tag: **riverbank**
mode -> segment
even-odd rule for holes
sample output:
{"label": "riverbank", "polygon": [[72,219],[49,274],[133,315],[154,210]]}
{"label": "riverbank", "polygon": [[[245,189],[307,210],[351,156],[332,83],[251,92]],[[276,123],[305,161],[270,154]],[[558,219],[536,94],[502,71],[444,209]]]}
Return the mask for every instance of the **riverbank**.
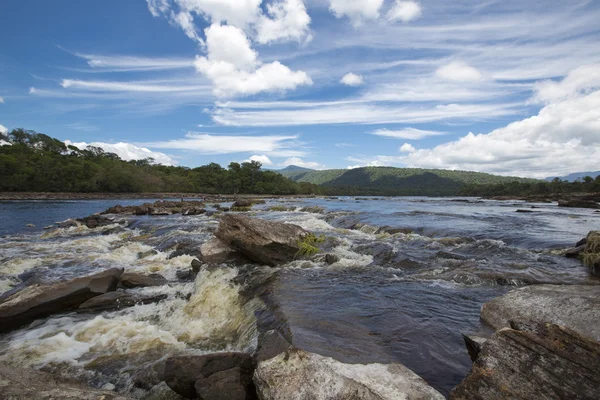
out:
{"label": "riverbank", "polygon": [[229,195],[193,193],[162,193],[158,192],[138,193],[75,193],[53,192],[0,192],[0,200],[5,200],[9,201],[16,200],[103,200],[160,199],[178,199],[182,198],[189,199],[197,199],[207,201],[220,201],[225,202],[234,201],[241,198],[308,198],[313,197],[308,195],[253,195],[247,194],[233,195]]}

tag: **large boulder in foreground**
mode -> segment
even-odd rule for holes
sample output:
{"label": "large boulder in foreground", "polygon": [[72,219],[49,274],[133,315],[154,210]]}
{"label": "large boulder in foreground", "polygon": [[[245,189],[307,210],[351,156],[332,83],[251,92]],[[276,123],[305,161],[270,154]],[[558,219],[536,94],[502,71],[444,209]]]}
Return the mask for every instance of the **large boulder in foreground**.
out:
{"label": "large boulder in foreground", "polygon": [[412,371],[400,364],[344,364],[333,359],[293,348],[270,359],[259,362],[254,375],[254,380],[260,400],[302,400],[306,399],[317,400],[343,399],[348,400],[443,400],[444,396],[431,387]]}
{"label": "large boulder in foreground", "polygon": [[67,380],[52,374],[36,370],[21,368],[4,364],[0,364],[0,399],[13,400],[50,400],[54,399],[69,400],[126,400],[131,398],[121,396],[111,391],[97,389],[79,382]]}
{"label": "large boulder in foreground", "polygon": [[522,323],[511,323],[512,328],[504,328],[497,332],[483,346],[482,350],[465,380],[450,393],[450,400],[553,399],[576,399],[587,400],[598,399],[600,384],[600,343],[566,328],[552,324]]}
{"label": "large boulder in foreground", "polygon": [[0,332],[8,331],[29,323],[39,318],[43,318],[56,313],[77,309],[82,304],[93,297],[116,290],[123,269],[114,268],[90,276],[78,278],[68,281],[47,285],[39,284],[30,286],[12,295],[0,304]]}
{"label": "large boulder in foreground", "polygon": [[171,389],[182,396],[190,399],[213,400],[249,400],[257,398],[252,379],[254,368],[254,363],[250,354],[240,353],[215,353],[213,354],[171,357],[165,362],[164,380]]}
{"label": "large boulder in foreground", "polygon": [[496,330],[509,326],[509,321],[515,319],[529,320],[535,322],[548,322],[568,327],[584,335],[600,340],[600,286],[570,285],[534,285],[513,290],[505,295],[494,299],[484,304],[481,311],[481,318]]}
{"label": "large boulder in foreground", "polygon": [[291,261],[299,254],[301,241],[310,234],[304,229],[296,225],[248,217],[243,215],[226,214],[221,219],[220,224],[215,236],[226,245],[237,250],[250,260],[259,263],[274,266]]}

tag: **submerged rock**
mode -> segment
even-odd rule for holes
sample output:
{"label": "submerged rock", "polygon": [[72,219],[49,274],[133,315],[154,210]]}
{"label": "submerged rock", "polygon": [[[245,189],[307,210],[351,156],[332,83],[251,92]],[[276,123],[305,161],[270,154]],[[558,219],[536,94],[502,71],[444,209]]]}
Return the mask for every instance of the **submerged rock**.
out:
{"label": "submerged rock", "polygon": [[145,296],[123,292],[110,292],[92,298],[79,306],[78,311],[88,312],[92,312],[112,310],[117,310],[134,306],[138,304],[149,304],[158,302],[167,298],[168,296],[164,294],[151,296]]}
{"label": "submerged rock", "polygon": [[255,390],[252,381],[252,374],[255,367],[251,356],[244,353],[213,353],[215,354],[172,357],[165,362],[164,377],[166,384],[177,393],[189,399],[198,399],[210,400],[214,399],[249,400],[255,398]]}
{"label": "submerged rock", "polygon": [[496,330],[509,326],[509,321],[515,319],[524,319],[539,323],[548,322],[566,326],[581,334],[600,340],[600,286],[568,285],[535,285],[517,289],[484,304],[481,311],[481,318]]}
{"label": "submerged rock", "polygon": [[0,399],[13,400],[85,400],[126,400],[131,398],[121,396],[111,391],[97,389],[79,382],[65,379],[61,377],[48,373],[31,369],[21,368],[4,364],[0,364]]}
{"label": "submerged rock", "polygon": [[309,235],[307,231],[296,225],[266,220],[239,215],[228,214],[222,217],[215,236],[226,245],[237,250],[252,261],[267,265],[274,266],[293,260],[299,253],[301,249],[301,241]]}
{"label": "submerged rock", "polygon": [[511,323],[512,329],[504,328],[497,332],[484,345],[469,374],[462,383],[451,392],[450,400],[545,399],[576,399],[587,400],[597,399],[600,386],[600,345],[597,341],[579,334],[567,328],[547,323],[538,324],[532,323]]}
{"label": "submerged rock", "polygon": [[345,364],[330,358],[292,348],[268,360],[260,361],[254,374],[254,380],[260,400],[302,400],[306,399],[317,400],[341,399],[356,400],[421,400],[444,399],[444,396],[431,387],[412,371],[400,364]]}
{"label": "submerged rock", "polygon": [[88,300],[99,295],[115,290],[124,269],[113,268],[90,276],[78,278],[69,281],[46,285],[38,284],[29,286],[5,299],[0,305],[0,332],[8,331],[29,323],[39,318],[43,318],[56,313],[68,311],[75,309]]}
{"label": "submerged rock", "polygon": [[132,272],[126,272],[121,275],[120,283],[123,287],[128,288],[160,286],[164,285],[168,283],[167,279],[162,276],[162,275],[155,273],[148,275]]}

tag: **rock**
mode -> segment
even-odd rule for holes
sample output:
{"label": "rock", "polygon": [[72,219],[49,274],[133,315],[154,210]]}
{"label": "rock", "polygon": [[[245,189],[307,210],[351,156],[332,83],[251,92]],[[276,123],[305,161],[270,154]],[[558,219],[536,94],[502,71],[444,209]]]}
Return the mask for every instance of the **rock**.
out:
{"label": "rock", "polygon": [[111,310],[116,310],[134,306],[137,304],[149,304],[158,302],[167,298],[168,296],[164,294],[152,296],[144,296],[132,294],[124,292],[110,292],[92,298],[79,306],[78,311],[87,312],[95,312]]}
{"label": "rock", "polygon": [[197,259],[193,259],[191,263],[191,268],[194,274],[197,275],[200,271],[202,267],[202,262]]}
{"label": "rock", "polygon": [[35,228],[35,225],[33,224],[27,224],[26,227],[31,228]]}
{"label": "rock", "polygon": [[589,208],[596,209],[600,208],[600,207],[596,201],[577,198],[559,201],[558,204],[559,207],[584,208]]}
{"label": "rock", "polygon": [[108,218],[98,214],[95,214],[84,218],[77,219],[77,223],[78,222],[86,226],[90,229],[95,229],[93,228],[101,227],[117,223],[112,219]]}
{"label": "rock", "polygon": [[239,252],[223,243],[219,238],[214,238],[200,245],[200,258],[202,261],[198,267],[198,270],[202,267],[202,262],[206,264],[218,264],[241,261],[242,257]]}
{"label": "rock", "polygon": [[329,253],[325,255],[325,263],[328,263],[326,264],[331,265],[339,261],[340,260],[339,256],[332,254]]}
{"label": "rock", "polygon": [[485,344],[471,371],[464,381],[451,392],[450,400],[464,400],[481,399],[489,400],[512,399],[575,399],[588,400],[597,399],[600,386],[600,343],[566,328],[548,323],[534,324],[528,322],[524,324],[512,323],[512,329],[505,328],[497,332]]}
{"label": "rock", "polygon": [[161,207],[149,207],[148,209],[148,213],[152,216],[165,216],[170,215],[172,214],[171,210]]}
{"label": "rock", "polygon": [[300,212],[314,213],[317,214],[323,214],[325,210],[323,207],[317,206],[309,206],[300,209]]}
{"label": "rock", "polygon": [[364,400],[421,400],[444,399],[443,395],[439,393],[413,372],[400,364],[344,364],[333,359],[296,349],[291,349],[268,360],[259,362],[254,375],[254,380],[260,400],[301,400],[305,399],[318,400],[341,399]]}
{"label": "rock", "polygon": [[405,234],[409,234],[413,233],[413,230],[409,228],[394,228],[390,226],[382,226],[384,227],[380,227],[376,233],[378,234],[385,233],[392,235],[400,233]]}
{"label": "rock", "polygon": [[67,219],[67,220],[60,222],[56,222],[55,224],[60,228],[68,228],[78,226],[79,224],[76,220],[72,219]]}
{"label": "rock", "polygon": [[158,254],[158,253],[155,249],[151,249],[151,250],[144,252],[140,252],[137,254],[137,258],[140,259],[142,259],[153,256]]}
{"label": "rock", "polygon": [[199,243],[192,241],[187,240],[177,243],[173,251],[169,255],[166,259],[170,259],[184,255],[189,255],[198,258],[202,256]]}
{"label": "rock", "polygon": [[438,251],[435,256],[435,258],[447,259],[452,260],[460,260],[465,261],[463,260],[468,260],[468,257],[453,253],[444,251]]}
{"label": "rock", "polygon": [[566,258],[578,258],[583,251],[584,251],[586,247],[585,244],[580,246],[566,250],[564,254]]}
{"label": "rock", "polygon": [[169,282],[161,275],[156,273],[148,275],[132,272],[126,272],[122,274],[120,283],[123,287],[128,288],[159,286],[165,285]]}
{"label": "rock", "polygon": [[222,371],[216,372],[205,378],[199,378],[194,385],[199,398],[207,400],[243,400],[256,399],[256,391],[252,379],[252,370],[246,370],[239,367],[235,367]]}
{"label": "rock", "polygon": [[580,240],[580,241],[576,243],[575,247],[577,247],[582,246],[587,244],[587,237]]}
{"label": "rock", "polygon": [[589,268],[592,273],[596,273],[600,272],[600,231],[592,231],[588,233],[584,250],[580,253],[580,257],[583,261],[585,265]]}
{"label": "rock", "polygon": [[549,322],[565,326],[584,335],[600,340],[600,286],[568,285],[534,285],[513,290],[505,295],[494,299],[484,304],[481,311],[481,318],[496,330],[509,326],[509,321],[515,319],[523,319],[535,322]]}
{"label": "rock", "polygon": [[182,215],[187,216],[192,216],[201,215],[206,213],[206,209],[197,207],[192,207],[188,208],[183,208],[181,212]]}
{"label": "rock", "polygon": [[[219,385],[222,379],[228,382],[229,386],[225,387],[219,386],[226,394],[228,389],[233,393],[239,393],[241,382],[247,382],[249,377],[250,384],[254,366],[253,361],[250,355],[243,353],[213,353],[215,354],[172,357],[165,362],[164,379],[168,386],[177,393],[187,398],[194,399],[199,397],[196,389],[196,385],[205,393],[211,392],[211,382]],[[236,368],[240,371],[230,371],[230,374],[226,373],[218,375],[210,380],[211,376],[217,373],[230,370]],[[240,378],[237,384],[234,380],[238,373]],[[208,400],[213,399],[209,397],[204,399]],[[247,390],[253,391],[247,386]],[[247,376],[244,378],[240,377],[243,375]]]}
{"label": "rock", "polygon": [[193,269],[189,268],[190,269],[182,270],[177,270],[176,272],[176,276],[178,280],[183,281],[192,281],[197,275],[198,274],[193,271]]}
{"label": "rock", "polygon": [[462,335],[470,357],[473,362],[476,360],[483,346],[488,339],[483,337],[472,335],[468,335],[464,334]]}
{"label": "rock", "polygon": [[0,305],[0,332],[11,330],[32,322],[37,319],[46,317],[56,313],[77,309],[81,304],[94,297],[115,290],[124,269],[113,268],[90,276],[78,278],[69,281],[46,285],[37,284],[29,286],[5,299]]}
{"label": "rock", "polygon": [[250,207],[253,205],[252,201],[247,199],[242,199],[244,200],[239,200],[234,203],[233,203],[232,207],[239,208],[243,208]]}
{"label": "rock", "polygon": [[118,395],[117,393],[110,391],[97,389],[79,382],[65,379],[56,375],[31,369],[22,368],[2,363],[0,366],[0,399],[13,400],[98,400],[126,400],[131,398]]}
{"label": "rock", "polygon": [[255,352],[254,357],[255,362],[265,361],[275,357],[289,350],[292,346],[284,337],[281,333],[276,330],[270,330],[259,335],[258,346]]}
{"label": "rock", "polygon": [[296,225],[247,217],[242,215],[224,215],[221,219],[219,227],[215,234],[218,239],[228,246],[238,250],[247,258],[258,263],[274,266],[293,260],[300,251],[300,241],[308,236],[309,232]]}
{"label": "rock", "polygon": [[534,211],[527,209],[517,209],[516,212],[519,213],[534,213]]}

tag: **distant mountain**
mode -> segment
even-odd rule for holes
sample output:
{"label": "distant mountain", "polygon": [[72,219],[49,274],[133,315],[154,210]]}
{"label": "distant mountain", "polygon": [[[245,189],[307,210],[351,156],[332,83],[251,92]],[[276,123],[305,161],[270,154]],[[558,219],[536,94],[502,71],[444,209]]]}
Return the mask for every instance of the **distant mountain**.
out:
{"label": "distant mountain", "polygon": [[[592,178],[596,178],[599,174],[600,176],[600,171],[589,171],[587,172],[580,172],[574,173],[564,176],[558,177],[562,180],[569,181],[574,181],[578,179],[582,178],[586,176],[591,176]],[[555,176],[551,177],[546,178],[547,181],[551,181],[556,178]]]}
{"label": "distant mountain", "polygon": [[277,171],[295,182],[307,182],[333,189],[338,188],[348,193],[355,194],[402,195],[426,195],[435,196],[446,195],[450,196],[458,194],[461,188],[468,184],[496,184],[514,182],[537,182],[533,179],[498,176],[479,172],[387,167],[364,167],[366,168],[326,170],[319,171],[313,170]]}
{"label": "distant mountain", "polygon": [[303,172],[314,171],[313,169],[307,168],[302,167],[294,165],[290,165],[280,170],[275,171],[280,173],[283,175],[289,173]]}

